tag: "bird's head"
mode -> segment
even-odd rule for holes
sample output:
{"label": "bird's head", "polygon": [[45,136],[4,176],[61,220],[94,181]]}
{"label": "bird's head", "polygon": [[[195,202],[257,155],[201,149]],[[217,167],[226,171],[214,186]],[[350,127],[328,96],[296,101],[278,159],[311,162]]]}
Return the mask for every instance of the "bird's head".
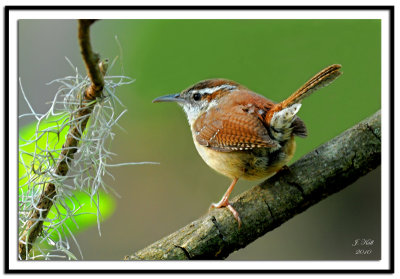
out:
{"label": "bird's head", "polygon": [[190,124],[191,124],[202,114],[212,107],[218,104],[220,99],[234,91],[242,88],[239,84],[233,81],[222,79],[212,79],[199,82],[192,86],[182,91],[181,93],[171,94],[159,97],[153,100],[153,103],[160,102],[176,102],[183,107]]}

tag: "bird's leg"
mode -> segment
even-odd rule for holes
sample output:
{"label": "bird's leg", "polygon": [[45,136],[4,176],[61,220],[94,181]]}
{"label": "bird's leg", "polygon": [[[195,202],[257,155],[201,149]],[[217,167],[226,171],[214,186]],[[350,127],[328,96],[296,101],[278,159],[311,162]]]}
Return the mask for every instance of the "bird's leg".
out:
{"label": "bird's leg", "polygon": [[221,202],[215,203],[214,202],[211,206],[211,208],[216,208],[227,207],[225,206],[229,205],[229,200],[228,202],[229,197],[235,186],[238,180],[238,178],[235,178],[220,201]]}
{"label": "bird's leg", "polygon": [[229,197],[235,186],[238,180],[238,178],[235,178],[232,182],[231,184],[222,198],[218,203],[213,203],[211,206],[211,208],[216,208],[227,207],[231,212],[237,221],[240,229],[241,224],[241,220],[239,214],[233,207],[229,202]]}

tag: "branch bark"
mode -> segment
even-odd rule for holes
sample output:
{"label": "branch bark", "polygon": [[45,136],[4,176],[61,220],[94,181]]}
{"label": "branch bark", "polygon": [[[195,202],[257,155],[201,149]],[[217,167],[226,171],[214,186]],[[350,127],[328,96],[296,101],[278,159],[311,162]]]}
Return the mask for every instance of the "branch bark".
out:
{"label": "branch bark", "polygon": [[341,190],[350,185],[360,177],[379,166],[381,162],[381,114],[379,110],[373,115],[306,155],[290,166],[289,170],[284,170],[269,179],[236,197],[233,202],[242,219],[242,226],[239,231],[236,221],[228,209],[215,209],[193,222],[168,236],[133,254],[126,256],[124,260],[177,260],[200,259],[224,259],[231,253],[246,246],[250,243],[328,196]]}
{"label": "branch bark", "polygon": [[[99,55],[93,52],[90,42],[90,26],[96,20],[78,20],[78,36],[82,57],[85,63],[87,72],[91,82],[90,86],[86,89],[83,100],[83,104],[76,114],[72,116],[76,120],[70,128],[55,169],[55,175],[60,176],[65,176],[69,170],[69,164],[73,158],[78,149],[79,140],[83,133],[89,120],[92,111],[95,104],[94,100],[101,96],[104,85],[104,81],[103,77],[107,69],[107,61],[99,63]],[[34,243],[42,230],[43,226],[43,222],[46,218],[57,196],[57,190],[54,183],[48,183],[44,188],[35,209],[29,214],[29,220],[24,226],[19,243],[19,254],[21,259],[26,259]]]}

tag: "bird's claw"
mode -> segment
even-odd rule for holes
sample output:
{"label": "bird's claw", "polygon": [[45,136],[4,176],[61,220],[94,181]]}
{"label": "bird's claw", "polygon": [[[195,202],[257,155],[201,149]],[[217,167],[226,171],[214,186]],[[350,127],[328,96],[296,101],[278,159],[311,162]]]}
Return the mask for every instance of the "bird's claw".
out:
{"label": "bird's claw", "polygon": [[242,224],[241,219],[238,212],[237,211],[227,200],[222,200],[218,203],[212,203],[210,207],[210,209],[217,208],[227,207],[230,211],[235,219],[238,223],[238,228],[240,229]]}

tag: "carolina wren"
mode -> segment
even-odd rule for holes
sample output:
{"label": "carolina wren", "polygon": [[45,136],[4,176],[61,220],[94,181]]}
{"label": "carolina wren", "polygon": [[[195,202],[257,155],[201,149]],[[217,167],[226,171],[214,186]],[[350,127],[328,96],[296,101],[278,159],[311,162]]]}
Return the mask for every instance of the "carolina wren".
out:
{"label": "carolina wren", "polygon": [[294,136],[307,137],[307,131],[304,122],[296,115],[300,108],[302,100],[316,90],[327,85],[341,75],[340,69],[341,65],[334,64],[320,71],[301,87],[285,100],[277,104],[266,98],[251,91],[245,87],[233,81],[222,79],[213,79],[202,81],[177,94],[171,94],[157,98],[152,102],[176,102],[183,107],[188,119],[197,151],[206,163],[216,171],[232,179],[232,182],[220,202],[210,205],[215,208],[228,207],[238,222],[240,228],[241,222],[239,214],[227,200],[239,178],[251,180],[271,177],[290,161],[294,154],[296,146]]}

